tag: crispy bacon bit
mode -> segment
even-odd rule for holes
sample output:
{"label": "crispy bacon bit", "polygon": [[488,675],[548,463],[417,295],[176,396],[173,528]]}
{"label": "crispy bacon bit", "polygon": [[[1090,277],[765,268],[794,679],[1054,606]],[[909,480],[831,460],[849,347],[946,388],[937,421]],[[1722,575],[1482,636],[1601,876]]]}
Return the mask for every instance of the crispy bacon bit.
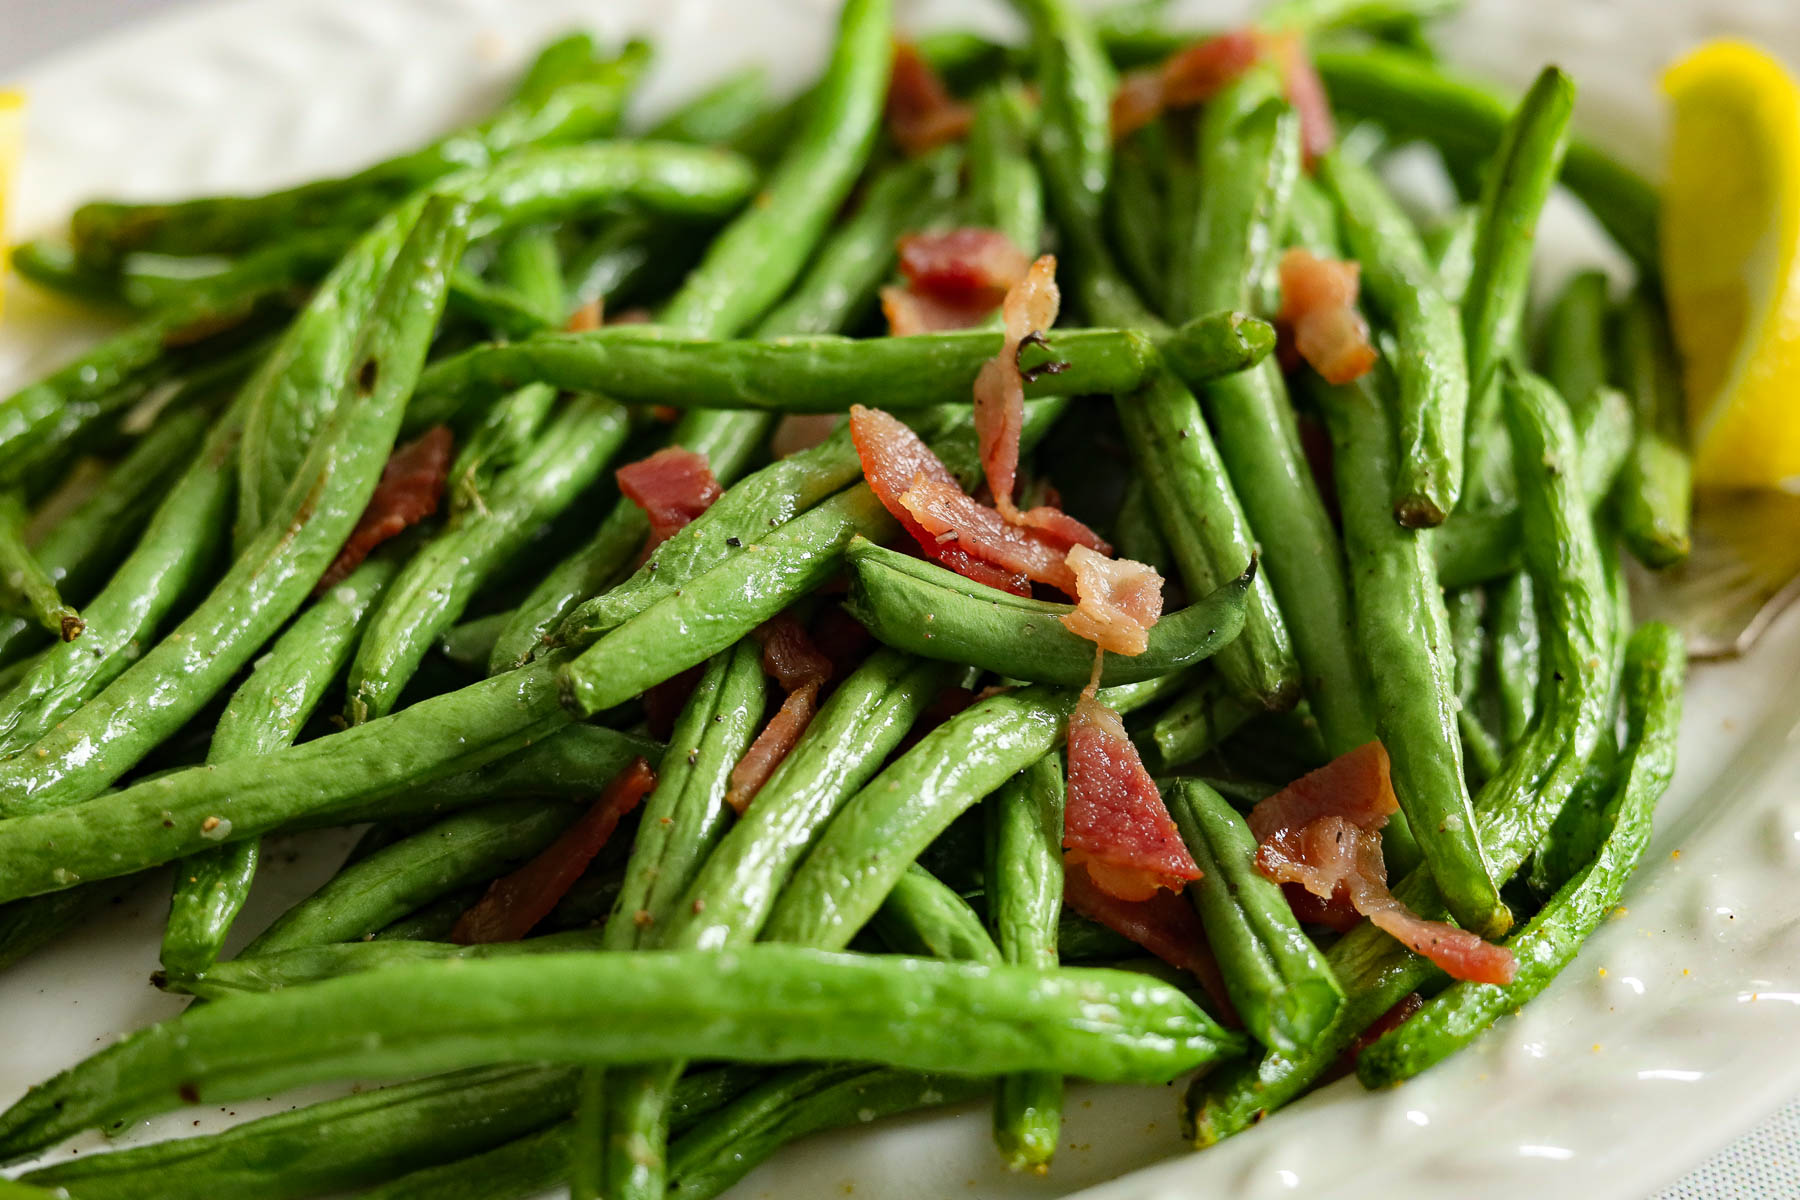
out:
{"label": "crispy bacon bit", "polygon": [[1145,900],[1123,900],[1098,886],[1082,866],[1070,866],[1064,873],[1064,900],[1072,910],[1118,933],[1169,964],[1194,976],[1214,1003],[1222,1021],[1233,1027],[1241,1024],[1227,993],[1219,967],[1210,949],[1202,923],[1191,904],[1180,894],[1158,890]]}
{"label": "crispy bacon bit", "polygon": [[649,519],[650,531],[646,547],[647,554],[709,508],[722,492],[704,456],[682,447],[669,447],[617,470],[616,477],[621,493],[644,511]]}
{"label": "crispy bacon bit", "polygon": [[1378,742],[1371,742],[1314,771],[1260,802],[1248,817],[1259,845],[1256,861],[1259,872],[1280,883],[1296,884],[1325,905],[1326,916],[1341,927],[1346,910],[1361,915],[1456,978],[1498,984],[1510,982],[1517,969],[1512,952],[1444,922],[1428,920],[1410,911],[1389,892],[1379,832],[1398,806],[1392,790],[1387,752]]}
{"label": "crispy bacon bit", "polygon": [[378,546],[435,513],[445,488],[451,464],[454,438],[448,426],[439,425],[393,451],[361,517],[334,561],[329,565],[314,590],[317,595],[341,582]]}
{"label": "crispy bacon bit", "polygon": [[787,693],[783,703],[732,770],[726,800],[742,816],[752,800],[805,731],[815,713],[819,693],[833,673],[832,662],[814,644],[796,619],[783,613],[760,626],[755,635],[763,644],[763,667]]}
{"label": "crispy bacon bit", "polygon": [[955,544],[985,563],[1074,595],[1075,576],[1064,561],[1067,551],[1035,530],[1007,523],[997,511],[980,504],[953,482],[946,483],[921,473],[899,498],[899,502],[923,531],[941,545]]}
{"label": "crispy bacon bit", "polygon": [[1064,840],[1068,862],[1085,864],[1096,886],[1121,900],[1144,900],[1165,888],[1176,892],[1200,874],[1118,714],[1090,696],[1082,696],[1071,719],[1067,747],[1069,765]]}
{"label": "crispy bacon bit", "polygon": [[1335,137],[1334,123],[1324,87],[1300,40],[1290,35],[1238,30],[1201,40],[1176,53],[1158,67],[1127,74],[1113,100],[1111,124],[1116,140],[1156,120],[1164,111],[1202,104],[1258,63],[1271,62],[1280,71],[1287,97],[1300,117],[1302,145],[1309,164],[1331,147]]}
{"label": "crispy bacon bit", "polygon": [[586,332],[601,328],[604,323],[604,299],[598,297],[583,304],[572,313],[565,326],[565,332]]}
{"label": "crispy bacon bit", "polygon": [[901,287],[887,286],[880,289],[880,303],[891,336],[904,336],[969,329],[981,325],[993,311],[993,304],[961,298],[946,298]]}
{"label": "crispy bacon bit", "polygon": [[1025,339],[1041,335],[1053,325],[1060,309],[1060,293],[1055,280],[1056,258],[1045,254],[1032,263],[1021,281],[1007,290],[1002,306],[1004,338],[999,355],[983,365],[974,385],[974,417],[983,469],[999,512],[1010,522],[1018,523],[1020,515],[1013,501],[1023,424],[1023,381],[1018,364],[1019,351]]}
{"label": "crispy bacon bit", "polygon": [[973,580],[1019,595],[1029,595],[1029,581],[1020,573],[1001,570],[953,542],[941,542],[924,528],[899,500],[920,474],[958,489],[954,477],[907,425],[885,412],[855,404],[851,409],[850,429],[867,482],[883,505],[900,523],[926,557]]}
{"label": "crispy bacon bit", "polygon": [[1069,631],[1096,644],[1103,650],[1130,656],[1141,654],[1146,649],[1149,630],[1161,616],[1163,578],[1150,566],[1130,560],[1110,559],[1083,545],[1075,545],[1067,553],[1066,564],[1075,576],[1077,603],[1075,610],[1061,618],[1061,622]]}
{"label": "crispy bacon bit", "polygon": [[464,945],[516,941],[525,937],[556,905],[587,868],[623,819],[656,785],[656,775],[644,758],[637,759],[609,783],[598,801],[574,825],[524,866],[492,883],[480,901],[461,915],[451,933],[451,941]]}
{"label": "crispy bacon bit", "polygon": [[955,99],[937,73],[911,43],[896,42],[885,112],[886,125],[896,144],[909,156],[918,156],[949,142],[965,137],[973,120],[973,109]]}
{"label": "crispy bacon bit", "polygon": [[1320,258],[1297,246],[1285,252],[1279,267],[1282,299],[1278,320],[1293,332],[1293,343],[1301,356],[1326,380],[1335,384],[1351,383],[1373,367],[1376,355],[1367,323],[1356,306],[1359,289],[1360,266],[1356,262]]}

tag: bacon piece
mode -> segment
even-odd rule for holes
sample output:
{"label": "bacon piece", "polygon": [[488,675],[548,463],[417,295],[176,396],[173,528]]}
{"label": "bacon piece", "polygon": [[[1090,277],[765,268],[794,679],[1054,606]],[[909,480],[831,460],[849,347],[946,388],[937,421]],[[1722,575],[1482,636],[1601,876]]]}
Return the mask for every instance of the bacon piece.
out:
{"label": "bacon piece", "polygon": [[604,323],[604,303],[603,298],[598,297],[583,304],[572,313],[565,325],[565,332],[586,332],[601,328]]}
{"label": "bacon piece", "polygon": [[1148,631],[1161,616],[1163,580],[1153,567],[1130,560],[1110,559],[1083,545],[1071,547],[1065,561],[1075,577],[1078,602],[1074,611],[1062,617],[1061,622],[1070,632],[1093,642],[1103,650],[1130,656],[1143,653],[1147,646]]}
{"label": "bacon piece", "polygon": [[994,304],[960,297],[947,298],[906,288],[887,286],[880,290],[881,307],[891,336],[909,336],[974,328],[986,321],[993,311]]}
{"label": "bacon piece", "polygon": [[763,646],[763,668],[787,692],[783,703],[732,770],[726,799],[740,816],[806,730],[816,712],[818,696],[834,670],[831,660],[816,647],[794,616],[783,613],[763,624],[755,633]]}
{"label": "bacon piece", "polygon": [[339,553],[318,581],[313,594],[320,594],[343,580],[378,546],[435,513],[443,493],[451,465],[454,439],[450,428],[439,424],[392,452],[361,516]]}
{"label": "bacon piece", "polygon": [[949,142],[966,137],[973,120],[973,109],[953,97],[939,75],[911,43],[900,41],[895,44],[893,63],[885,109],[886,125],[896,144],[909,156],[918,156]]}
{"label": "bacon piece", "polygon": [[873,492],[913,539],[925,557],[971,579],[1019,595],[1030,595],[1029,582],[1022,573],[1001,570],[950,541],[939,541],[935,535],[926,531],[899,499],[921,475],[960,491],[954,477],[908,426],[882,410],[853,405],[850,420],[851,434],[867,481]]}
{"label": "bacon piece", "polygon": [[1367,323],[1356,307],[1361,267],[1356,262],[1317,257],[1299,246],[1285,252],[1279,267],[1283,303],[1277,320],[1292,330],[1294,345],[1302,357],[1328,382],[1340,384],[1351,382],[1372,368],[1376,355]]}
{"label": "bacon piece", "polygon": [[1235,1027],[1242,1024],[1228,996],[1221,973],[1205,935],[1203,924],[1190,903],[1178,893],[1157,890],[1144,900],[1124,900],[1098,886],[1083,865],[1069,865],[1064,876],[1064,901],[1071,909],[1125,937],[1176,968],[1188,972],[1200,982],[1225,1024]]}
{"label": "bacon piece", "polygon": [[953,482],[946,483],[921,473],[899,497],[899,503],[927,535],[941,545],[953,544],[982,561],[1004,570],[1057,588],[1072,597],[1075,593],[1075,576],[1065,562],[1067,551],[1031,529],[1007,523],[998,511],[980,504]]}
{"label": "bacon piece", "polygon": [[1090,696],[1082,696],[1070,721],[1067,750],[1069,765],[1064,841],[1069,861],[1086,864],[1096,886],[1122,900],[1144,900],[1161,888],[1177,891],[1200,874],[1118,714]]}
{"label": "bacon piece", "polygon": [[983,303],[990,310],[1000,305],[1010,290],[1024,280],[1033,264],[1024,251],[997,229],[981,227],[964,227],[938,232],[912,233],[898,239],[899,268],[914,290],[944,298],[959,297]]}
{"label": "bacon piece", "polygon": [[610,782],[599,799],[583,817],[525,865],[493,882],[480,900],[461,915],[452,930],[451,941],[464,945],[516,941],[525,937],[538,922],[548,915],[599,853],[622,820],[656,785],[656,774],[641,756]]}
{"label": "bacon piece", "polygon": [[1040,336],[1053,325],[1060,308],[1060,293],[1055,280],[1056,259],[1046,254],[1033,262],[1022,280],[1007,291],[1002,305],[1003,343],[998,355],[983,365],[974,385],[974,420],[984,472],[998,510],[1010,522],[1018,523],[1020,514],[1013,501],[1023,425],[1023,378],[1018,365],[1019,350],[1026,339]]}
{"label": "bacon piece", "polygon": [[1116,140],[1157,119],[1165,111],[1204,103],[1233,81],[1259,63],[1272,63],[1280,72],[1288,100],[1300,117],[1302,147],[1309,165],[1330,148],[1335,139],[1335,127],[1325,89],[1300,39],[1288,34],[1265,34],[1250,30],[1236,30],[1198,41],[1173,55],[1156,68],[1132,72],[1124,78],[1112,101],[1111,126]]}
{"label": "bacon piece", "polygon": [[1517,969],[1512,952],[1444,922],[1429,920],[1410,911],[1389,892],[1379,832],[1398,806],[1392,791],[1387,754],[1378,742],[1371,742],[1314,771],[1257,804],[1248,821],[1259,843],[1255,864],[1260,872],[1279,883],[1296,884],[1325,904],[1334,924],[1340,924],[1345,908],[1364,917],[1456,978],[1498,984],[1510,982]]}
{"label": "bacon piece", "polygon": [[669,447],[617,470],[616,477],[621,493],[644,511],[649,520],[650,530],[645,550],[647,554],[704,512],[723,493],[704,456],[682,447]]}

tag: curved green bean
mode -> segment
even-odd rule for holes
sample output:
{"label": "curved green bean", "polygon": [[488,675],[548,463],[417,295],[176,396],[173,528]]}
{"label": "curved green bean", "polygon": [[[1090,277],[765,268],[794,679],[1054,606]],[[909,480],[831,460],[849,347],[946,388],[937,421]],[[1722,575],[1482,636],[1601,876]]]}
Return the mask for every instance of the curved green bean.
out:
{"label": "curved green bean", "polygon": [[26,543],[25,530],[27,515],[24,503],[16,493],[0,493],[0,612],[25,617],[66,644],[82,636],[86,626],[78,611],[64,601],[53,578]]}
{"label": "curved green bean", "polygon": [[1673,775],[1685,660],[1680,635],[1666,626],[1650,623],[1631,637],[1624,675],[1629,740],[1609,809],[1612,828],[1594,859],[1559,891],[1509,942],[1520,964],[1519,976],[1505,986],[1457,982],[1431,999],[1412,1017],[1368,1047],[1358,1059],[1358,1076],[1367,1087],[1387,1086],[1410,1078],[1468,1044],[1502,1015],[1516,1011],[1542,991],[1575,956],[1585,940],[1614,909],[1649,840],[1654,807]]}
{"label": "curved green bean", "polygon": [[850,1058],[916,1069],[981,1075],[1034,1067],[1106,1081],[1163,1082],[1241,1046],[1177,990],[1134,975],[1095,969],[1062,969],[1050,974],[1022,968],[827,953],[787,946],[753,946],[724,953],[649,951],[630,956],[583,953],[411,965],[204,1005],[124,1039],[34,1090],[0,1117],[0,1155],[13,1160],[99,1123],[350,1076],[376,1078],[520,1060],[602,1065],[649,1061],[680,1054],[749,1061]]}
{"label": "curved green bean", "polygon": [[[1011,679],[1078,687],[1087,682],[1093,671],[1093,642],[1066,630],[1059,618],[1073,611],[1073,606],[1014,596],[982,585],[936,565],[858,537],[845,550],[853,587],[845,608],[883,643],[921,656],[980,667]],[[1245,600],[1256,572],[1253,563],[1241,575],[1190,606],[1162,617],[1150,630],[1148,648],[1139,655],[1108,655],[1103,663],[1102,684],[1133,684],[1183,669],[1212,656],[1241,632]]]}

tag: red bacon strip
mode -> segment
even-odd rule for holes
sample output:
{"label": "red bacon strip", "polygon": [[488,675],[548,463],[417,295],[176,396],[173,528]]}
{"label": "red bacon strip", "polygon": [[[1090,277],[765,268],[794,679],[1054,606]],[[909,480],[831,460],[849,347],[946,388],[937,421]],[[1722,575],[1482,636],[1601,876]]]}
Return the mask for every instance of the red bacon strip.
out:
{"label": "red bacon strip", "polygon": [[1096,885],[1082,866],[1070,866],[1064,873],[1064,899],[1069,908],[1123,936],[1169,964],[1194,976],[1214,1003],[1221,1021],[1233,1028],[1241,1024],[1225,988],[1222,974],[1210,949],[1201,920],[1185,897],[1173,892],[1156,891],[1145,900],[1123,900]]}
{"label": "red bacon strip", "polygon": [[704,456],[682,447],[669,447],[618,469],[616,477],[621,493],[644,511],[649,520],[650,530],[645,550],[647,554],[703,513],[723,493]]}
{"label": "red bacon strip", "polygon": [[1359,289],[1360,266],[1355,262],[1321,258],[1300,247],[1287,250],[1279,266],[1282,300],[1278,321],[1293,332],[1293,344],[1300,354],[1323,378],[1336,385],[1356,380],[1372,368],[1377,357],[1366,321],[1356,306]]}
{"label": "red bacon strip", "polygon": [[1074,611],[1062,617],[1061,622],[1070,632],[1093,642],[1103,650],[1126,655],[1142,654],[1146,648],[1149,630],[1161,616],[1163,579],[1152,567],[1130,560],[1113,560],[1085,546],[1079,545],[1070,548],[1065,562],[1074,575],[1078,602]]}
{"label": "red bacon strip", "polygon": [[1161,889],[1179,892],[1186,883],[1201,876],[1118,714],[1090,696],[1082,696],[1071,719],[1067,747],[1069,765],[1064,841],[1068,861],[1085,865],[1096,886],[1121,900],[1145,900]]}
{"label": "red bacon strip", "polygon": [[918,436],[905,424],[886,412],[857,405],[851,408],[850,429],[867,482],[881,503],[900,523],[926,557],[975,581],[1018,595],[1030,595],[1029,581],[1021,573],[1003,570],[979,558],[953,541],[941,541],[925,530],[899,499],[920,475],[956,488],[955,479]]}
{"label": "red bacon strip", "polygon": [[451,941],[464,945],[516,941],[525,937],[537,923],[547,916],[588,867],[623,819],[655,787],[656,775],[644,758],[637,759],[608,784],[601,797],[580,820],[524,866],[493,882],[481,899],[458,919],[451,933]]}
{"label": "red bacon strip", "polygon": [[898,239],[899,263],[908,286],[882,288],[881,301],[891,335],[898,336],[970,328],[980,325],[999,307],[1011,288],[1024,279],[1031,264],[1023,251],[996,229],[966,227],[939,232],[910,234]]}
{"label": "red bacon strip", "polygon": [[1279,70],[1288,99],[1299,115],[1303,148],[1309,163],[1331,148],[1335,138],[1334,123],[1325,89],[1300,40],[1290,35],[1237,30],[1198,41],[1173,55],[1159,66],[1129,73],[1122,81],[1112,103],[1112,129],[1116,140],[1155,120],[1167,110],[1201,105],[1258,63],[1271,63]]}
{"label": "red bacon strip", "polygon": [[909,336],[974,328],[982,324],[993,311],[993,304],[961,298],[946,298],[933,294],[895,286],[885,286],[880,291],[880,303],[891,336]]}
{"label": "red bacon strip", "polygon": [[1358,913],[1456,978],[1500,985],[1512,981],[1517,963],[1511,951],[1443,922],[1425,919],[1410,911],[1389,892],[1379,832],[1398,806],[1392,791],[1387,752],[1378,742],[1371,742],[1314,771],[1257,804],[1248,821],[1258,840],[1257,869],[1267,877],[1287,885],[1296,884],[1322,904],[1325,919],[1341,928]]}
{"label": "red bacon strip", "polygon": [[1010,524],[995,510],[977,502],[952,481],[947,483],[921,473],[899,497],[899,503],[910,515],[916,525],[941,546],[953,544],[1000,570],[1053,586],[1073,597],[1076,578],[1065,562],[1067,551],[1033,529]]}
{"label": "red bacon strip", "polygon": [[1017,363],[1020,346],[1028,338],[1051,328],[1060,310],[1060,293],[1055,280],[1056,258],[1045,254],[1032,263],[1022,279],[1007,291],[1002,304],[1003,342],[999,355],[984,364],[974,384],[974,416],[982,465],[998,511],[1010,522],[1018,523],[1021,515],[1013,502],[1023,425],[1023,378]]}
{"label": "red bacon strip", "polygon": [[909,156],[918,156],[949,142],[966,137],[973,119],[973,109],[954,98],[936,71],[910,42],[896,42],[885,111],[886,126],[895,143]]}
{"label": "red bacon strip", "polygon": [[438,425],[393,451],[364,511],[337,556],[324,573],[315,588],[315,595],[323,592],[346,578],[375,548],[436,512],[451,466],[454,438],[448,426]]}
{"label": "red bacon strip", "polygon": [[818,696],[833,672],[832,662],[814,644],[795,618],[784,613],[761,625],[755,634],[763,644],[763,670],[775,678],[787,694],[782,705],[761,731],[731,772],[726,799],[740,816],[806,730],[816,712]]}

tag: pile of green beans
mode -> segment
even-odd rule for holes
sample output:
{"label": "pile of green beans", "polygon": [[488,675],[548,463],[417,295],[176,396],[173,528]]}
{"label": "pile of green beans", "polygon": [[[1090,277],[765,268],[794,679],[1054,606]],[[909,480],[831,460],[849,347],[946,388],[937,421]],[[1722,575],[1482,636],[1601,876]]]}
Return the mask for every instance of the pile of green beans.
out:
{"label": "pile of green beans", "polygon": [[[1195,1072],[1181,1111],[1189,1140],[1207,1146],[1308,1091],[1408,992],[1431,998],[1360,1053],[1358,1078],[1385,1087],[1426,1070],[1540,993],[1622,898],[1672,772],[1685,659],[1678,633],[1632,622],[1622,556],[1660,570],[1688,555],[1692,490],[1680,379],[1656,277],[1656,193],[1571,129],[1574,82],[1550,67],[1517,102],[1441,68],[1422,31],[1455,0],[1283,0],[1257,23],[1311,54],[1348,139],[1320,153],[1280,71],[1253,64],[1202,104],[1113,137],[1119,81],[1193,44],[1149,2],[1087,15],[1078,0],[1016,0],[1028,42],[939,29],[916,45],[969,114],[967,130],[911,155],[885,125],[896,34],[894,0],[843,0],[832,54],[817,82],[779,104],[759,70],[729,76],[641,129],[625,120],[653,48],[570,35],[545,45],[490,116],[353,174],[262,194],[81,206],[66,231],[13,252],[21,279],[125,316],[121,332],[0,400],[0,970],[14,966],[132,888],[169,889],[157,986],[197,1003],[68,1067],[0,1113],[0,1162],[33,1159],[75,1134],[181,1108],[348,1080],[400,1081],[209,1134],[37,1165],[0,1194],[130,1200],[216,1195],[491,1200],[568,1187],[574,1200],[710,1200],[796,1138],[928,1107],[981,1099],[1006,1168],[1054,1175],[1067,1079],[1160,1086]],[[1065,313],[1021,344],[1020,507],[1057,495],[1112,548],[1166,576],[1164,609],[1140,654],[1104,653],[1063,623],[1077,606],[985,586],[917,552],[838,415],[868,405],[903,419],[970,492],[984,472],[971,394],[1002,344],[998,315],[901,338],[879,328],[907,234],[990,228],[1029,259],[1054,247]],[[1304,922],[1259,864],[1253,807],[1322,763],[1380,741],[1398,805],[1381,843],[1401,903],[1513,947],[1521,970],[1506,987],[1455,981],[1365,920],[1341,935]],[[1080,909],[1064,816],[1098,800],[1063,752],[1084,687],[1118,714],[1200,876],[1173,893],[1218,966],[1210,992]],[[1354,261],[1376,365],[1354,381],[1328,384],[1282,339],[1284,255]],[[1558,182],[1586,204],[1642,273],[1627,291],[1582,270],[1534,314],[1535,227]],[[809,628],[833,664],[811,714],[741,812],[734,771],[778,713],[776,619]],[[268,835],[366,824],[346,861],[262,928],[239,930]],[[397,445],[450,433],[442,491],[321,584],[372,508]],[[614,471],[668,447],[702,457],[721,491],[667,537]],[[1432,146],[1465,203],[1424,217],[1389,189],[1389,154],[1416,141]],[[558,870],[567,876],[518,940],[470,944],[464,914]],[[594,802],[641,761],[656,778],[596,849]]]}

